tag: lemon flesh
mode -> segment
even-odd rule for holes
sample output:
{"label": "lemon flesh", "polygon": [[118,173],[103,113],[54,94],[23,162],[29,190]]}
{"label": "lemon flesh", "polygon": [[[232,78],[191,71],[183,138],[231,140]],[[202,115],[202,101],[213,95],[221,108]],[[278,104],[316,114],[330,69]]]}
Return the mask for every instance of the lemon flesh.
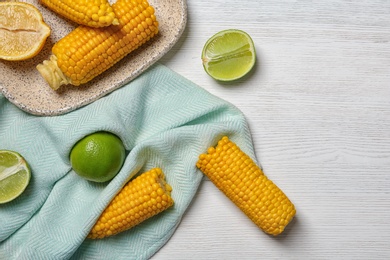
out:
{"label": "lemon flesh", "polygon": [[111,133],[105,132],[97,132],[84,137],[75,144],[70,153],[70,160],[73,170],[82,177],[90,181],[97,182],[105,182],[110,180],[118,174],[123,164],[125,157],[125,149],[123,144],[119,137]]}
{"label": "lemon flesh", "polygon": [[249,35],[244,31],[233,29],[221,31],[211,37],[204,46],[202,53],[202,60],[205,71],[212,77],[217,80],[224,81],[230,81],[238,79],[246,75],[254,66],[256,59],[255,49],[253,41]]}
{"label": "lemon flesh", "polygon": [[31,4],[20,2],[0,2],[0,59],[14,61],[25,60],[34,57],[40,52],[51,32],[50,28],[43,20],[42,15],[38,9]]}
{"label": "lemon flesh", "polygon": [[28,185],[30,180],[31,174],[30,170],[27,163],[23,157],[17,152],[4,150],[0,150],[0,204],[9,202],[13,200],[23,193],[23,192]]}

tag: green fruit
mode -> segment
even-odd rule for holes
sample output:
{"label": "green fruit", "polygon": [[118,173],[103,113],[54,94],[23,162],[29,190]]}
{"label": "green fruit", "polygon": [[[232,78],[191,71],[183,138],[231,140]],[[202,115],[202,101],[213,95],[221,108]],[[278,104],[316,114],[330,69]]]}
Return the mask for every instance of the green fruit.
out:
{"label": "green fruit", "polygon": [[209,39],[204,46],[202,53],[202,60],[205,71],[212,77],[217,80],[224,81],[230,81],[238,79],[247,74],[254,66],[256,59],[254,44],[250,36],[244,31],[233,29],[220,31]]}
{"label": "green fruit", "polygon": [[105,182],[110,180],[117,175],[121,168],[125,159],[125,149],[121,139],[112,133],[104,132],[96,132],[85,137],[77,142],[72,149],[70,153],[70,160],[73,170],[79,175],[88,180],[96,182]]}
{"label": "green fruit", "polygon": [[4,150],[0,150],[0,204],[9,202],[13,200],[23,193],[23,192],[28,185],[31,177],[31,173],[28,164],[25,160],[19,153],[12,151]]}

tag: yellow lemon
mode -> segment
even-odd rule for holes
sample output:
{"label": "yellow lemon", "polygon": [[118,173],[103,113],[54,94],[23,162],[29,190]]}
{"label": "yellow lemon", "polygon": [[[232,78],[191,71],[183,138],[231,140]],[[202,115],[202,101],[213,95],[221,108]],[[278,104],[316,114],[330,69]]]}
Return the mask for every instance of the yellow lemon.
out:
{"label": "yellow lemon", "polygon": [[43,20],[42,15],[36,7],[30,4],[22,2],[0,2],[0,59],[15,61],[28,59],[37,55],[43,47],[47,38],[51,32],[50,28]]}

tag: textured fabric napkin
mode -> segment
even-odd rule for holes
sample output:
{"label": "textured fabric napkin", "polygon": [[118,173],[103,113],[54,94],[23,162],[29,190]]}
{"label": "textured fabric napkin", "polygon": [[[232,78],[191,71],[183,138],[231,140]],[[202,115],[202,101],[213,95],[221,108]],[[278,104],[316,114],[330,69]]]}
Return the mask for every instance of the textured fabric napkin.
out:
{"label": "textured fabric napkin", "polygon": [[[252,142],[248,126],[242,113],[231,104],[217,97],[162,65],[156,64],[127,85],[89,105],[64,115],[52,117],[41,117],[27,114],[12,104],[0,94],[0,149],[8,149],[20,152],[30,164],[32,171],[32,179],[24,193],[14,201],[0,206],[0,259],[148,259],[162,247],[173,234],[185,212],[195,195],[203,175],[195,166],[199,154],[204,153],[209,146],[214,145],[223,135],[227,135],[255,160]],[[161,167],[173,189],[171,194],[175,202],[174,206],[162,213],[129,230],[112,237],[99,240],[86,239],[87,234],[102,211],[124,184],[138,172],[148,170],[155,167]],[[98,184],[87,181],[76,175],[71,168],[68,156],[73,145],[83,136],[103,129],[116,134],[123,140],[127,151],[127,157],[119,174],[110,183]]]}

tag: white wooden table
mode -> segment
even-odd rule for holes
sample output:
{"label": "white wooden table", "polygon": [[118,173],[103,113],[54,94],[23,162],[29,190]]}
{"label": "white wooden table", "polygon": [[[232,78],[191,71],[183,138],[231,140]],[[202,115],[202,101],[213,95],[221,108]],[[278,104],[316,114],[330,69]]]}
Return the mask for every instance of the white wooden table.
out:
{"label": "white wooden table", "polygon": [[[294,0],[188,0],[188,25],[181,39],[161,62],[210,92],[234,104],[245,114],[250,125],[257,157],[267,175],[286,193],[296,206],[297,215],[294,221],[280,237],[270,237],[261,231],[205,178],[193,202],[174,235],[152,259],[390,259],[390,0],[364,0],[358,1],[336,0],[328,1]],[[200,59],[201,51],[206,40],[216,32],[229,28],[243,29],[253,37],[257,52],[257,65],[250,76],[233,84],[221,84],[210,78],[204,71]]]}

